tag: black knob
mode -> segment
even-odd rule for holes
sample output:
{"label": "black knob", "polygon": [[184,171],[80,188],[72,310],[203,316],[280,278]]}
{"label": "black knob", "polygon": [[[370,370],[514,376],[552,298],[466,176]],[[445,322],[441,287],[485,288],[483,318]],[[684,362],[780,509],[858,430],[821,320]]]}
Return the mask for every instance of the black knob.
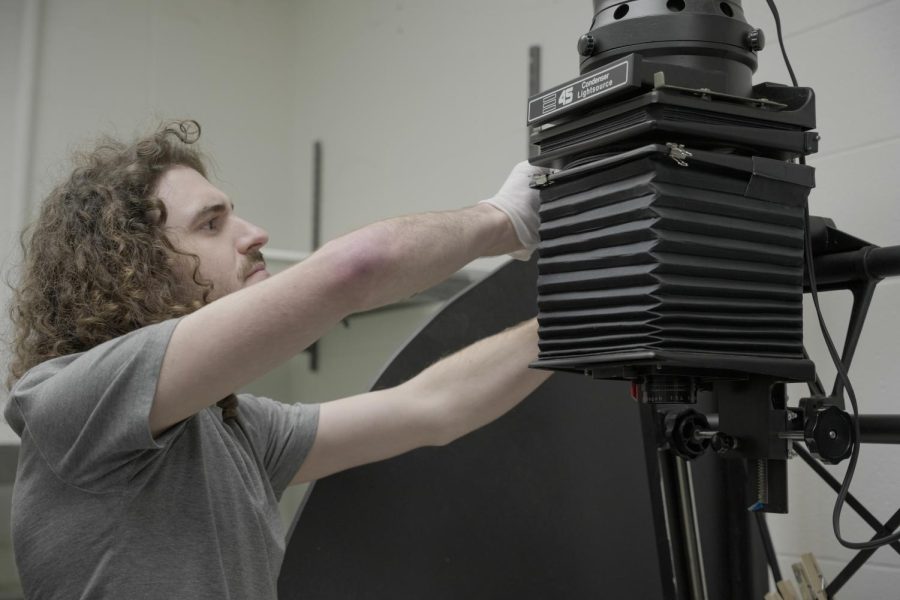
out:
{"label": "black knob", "polygon": [[687,409],[680,411],[671,411],[665,414],[663,421],[665,438],[671,450],[686,460],[691,460],[703,454],[710,445],[710,438],[696,436],[696,432],[709,429],[709,424],[706,416],[692,409]]}
{"label": "black knob", "polygon": [[584,34],[579,38],[577,46],[578,51],[581,56],[586,57],[593,56],[597,48],[596,39],[590,34]]}
{"label": "black knob", "polygon": [[824,462],[831,464],[836,464],[850,456],[852,447],[853,433],[853,426],[851,417],[845,412],[834,406],[820,408],[807,417],[804,434],[805,441],[811,453]]}
{"label": "black knob", "polygon": [[747,42],[749,49],[755,52],[758,52],[763,50],[765,46],[765,37],[764,32],[760,29],[753,29],[747,35]]}

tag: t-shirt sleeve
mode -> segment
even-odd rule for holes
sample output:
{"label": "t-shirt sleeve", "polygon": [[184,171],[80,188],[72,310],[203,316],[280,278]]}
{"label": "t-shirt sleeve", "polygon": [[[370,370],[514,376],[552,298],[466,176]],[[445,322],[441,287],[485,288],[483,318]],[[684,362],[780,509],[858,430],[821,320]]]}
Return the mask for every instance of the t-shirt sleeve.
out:
{"label": "t-shirt sleeve", "polygon": [[131,462],[145,452],[162,449],[178,431],[178,425],[154,439],[149,428],[149,416],[163,359],[177,320],[170,320],[134,331],[84,352],[50,360],[31,369],[12,389],[6,415],[9,423],[23,439],[29,438],[57,476],[70,484],[96,490],[110,489],[123,483],[129,478]]}
{"label": "t-shirt sleeve", "polygon": [[238,418],[244,426],[263,464],[275,494],[279,498],[295,476],[309,452],[315,439],[318,424],[319,408],[318,404],[286,404],[262,397],[258,397],[242,393],[238,398]]}

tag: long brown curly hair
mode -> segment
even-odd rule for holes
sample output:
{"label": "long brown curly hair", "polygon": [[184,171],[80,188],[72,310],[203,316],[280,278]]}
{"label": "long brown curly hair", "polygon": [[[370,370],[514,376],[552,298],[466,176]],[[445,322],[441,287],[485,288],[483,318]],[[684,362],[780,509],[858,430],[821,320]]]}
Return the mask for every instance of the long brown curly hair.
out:
{"label": "long brown curly hair", "polygon": [[[196,121],[176,121],[161,125],[154,133],[129,144],[103,137],[91,151],[77,153],[73,173],[44,200],[37,220],[21,234],[23,257],[18,285],[14,287],[10,313],[13,325],[12,356],[7,386],[11,387],[28,369],[48,359],[83,351],[138,328],[192,312],[207,302],[213,285],[199,277],[199,257],[177,250],[165,235],[166,207],[155,193],[160,178],[168,168],[178,165],[192,168],[207,177],[203,156],[192,144],[199,139],[200,127]],[[174,256],[183,255],[193,263],[193,279],[197,287],[187,292]]]}

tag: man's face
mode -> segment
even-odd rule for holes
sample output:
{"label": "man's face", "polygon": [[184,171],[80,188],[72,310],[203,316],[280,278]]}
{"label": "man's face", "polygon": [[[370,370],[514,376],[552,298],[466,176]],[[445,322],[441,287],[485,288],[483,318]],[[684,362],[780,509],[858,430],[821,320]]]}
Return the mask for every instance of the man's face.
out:
{"label": "man's face", "polygon": [[[156,192],[165,204],[167,211],[166,231],[170,240],[177,249],[200,257],[200,279],[212,282],[214,287],[209,300],[213,300],[269,277],[260,249],[269,241],[266,231],[236,216],[233,205],[227,196],[198,172],[188,167],[176,166],[167,170],[160,180]],[[188,290],[192,285],[193,265],[188,259],[179,257],[179,271]]]}

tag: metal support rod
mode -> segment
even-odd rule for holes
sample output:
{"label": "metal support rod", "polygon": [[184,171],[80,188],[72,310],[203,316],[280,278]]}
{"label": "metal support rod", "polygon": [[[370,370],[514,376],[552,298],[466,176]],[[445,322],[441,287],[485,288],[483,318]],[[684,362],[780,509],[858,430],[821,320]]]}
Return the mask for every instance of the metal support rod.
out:
{"label": "metal support rod", "polygon": [[[311,242],[312,252],[314,252],[320,247],[321,225],[321,201],[322,157],[322,141],[316,140],[313,146],[313,170],[312,177],[313,181],[312,206],[312,238]],[[312,372],[318,371],[319,351],[318,341],[314,341],[307,349],[310,358],[309,363],[309,367]]]}
{"label": "metal support rod", "polygon": [[891,444],[900,444],[900,415],[859,415],[860,439],[860,443]]}
{"label": "metal support rod", "polygon": [[[860,442],[870,444],[900,444],[900,415],[862,415],[858,416],[860,432]],[[784,431],[777,434],[778,439],[798,441],[805,441],[805,435],[804,431]],[[699,439],[711,432],[697,431],[694,435]]]}
{"label": "metal support rod", "polygon": [[871,246],[858,250],[821,256],[815,259],[814,263],[817,285],[822,286],[883,278],[900,275],[900,246],[894,246],[879,248]]}
{"label": "metal support rod", "polygon": [[[529,49],[528,88],[528,97],[536,95],[541,91],[540,85],[541,73],[541,45],[531,45]],[[532,151],[532,146],[529,134],[526,140],[526,156],[530,156]]]}
{"label": "metal support rod", "polygon": [[870,274],[877,277],[887,277],[900,275],[900,246],[891,246],[883,248],[876,248],[870,251],[866,258],[866,266]]}
{"label": "metal support rod", "polygon": [[668,556],[672,572],[671,580],[673,584],[674,598],[678,600],[692,600],[689,596],[689,578],[684,539],[687,535],[683,528],[683,523],[680,517],[679,495],[677,491],[677,476],[675,470],[675,460],[676,456],[672,451],[660,450],[656,452],[661,498],[665,516],[666,545],[669,551]]}
{"label": "metal support rod", "polygon": [[537,95],[540,91],[540,69],[541,49],[541,45],[531,45],[529,49],[529,96]]}
{"label": "metal support rod", "polygon": [[313,253],[320,248],[321,242],[321,209],[322,197],[321,193],[322,189],[321,181],[322,177],[322,142],[318,140],[314,142],[313,151],[313,184],[312,207],[312,237],[311,244]]}
{"label": "metal support rod", "polygon": [[688,568],[690,594],[691,600],[703,600],[707,599],[705,576],[703,569],[699,541],[699,534],[694,513],[695,504],[690,473],[688,464],[682,457],[677,457],[675,461],[676,475],[678,487],[680,516],[683,529],[687,564]]}
{"label": "metal support rod", "polygon": [[660,600],[685,600],[682,584],[684,578],[680,553],[679,532],[671,525],[674,502],[671,481],[671,453],[658,450],[657,445],[655,410],[647,404],[641,404],[639,410],[647,478],[650,484],[652,529],[656,537],[655,554],[651,552],[648,560],[656,562],[663,585],[663,594]]}

